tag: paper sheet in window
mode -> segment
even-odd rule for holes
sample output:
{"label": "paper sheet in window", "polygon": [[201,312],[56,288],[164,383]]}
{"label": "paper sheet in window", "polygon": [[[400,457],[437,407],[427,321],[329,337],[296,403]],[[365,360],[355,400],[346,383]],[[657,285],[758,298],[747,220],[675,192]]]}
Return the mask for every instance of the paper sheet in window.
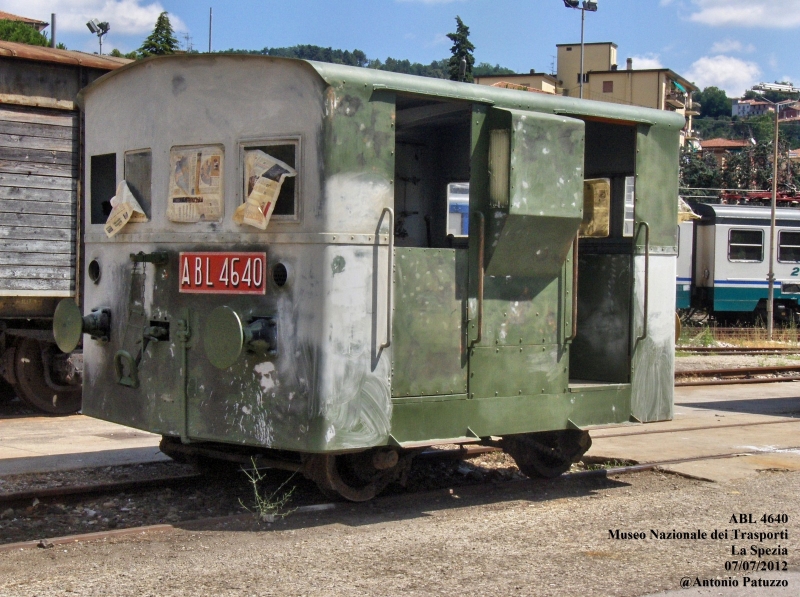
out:
{"label": "paper sheet in window", "polygon": [[124,179],[117,187],[116,194],[110,201],[112,206],[112,210],[104,226],[105,234],[110,238],[119,232],[128,222],[139,223],[148,221],[146,214],[134,197]]}
{"label": "paper sheet in window", "polygon": [[179,222],[218,221],[222,215],[222,202],[223,150],[220,146],[176,147],[170,151],[170,191],[166,216],[172,221]]}
{"label": "paper sheet in window", "polygon": [[245,174],[248,194],[245,202],[236,209],[233,218],[234,222],[240,225],[246,224],[264,231],[270,220],[284,180],[288,177],[296,176],[296,171],[283,161],[279,160],[260,150],[250,150],[245,153]]}

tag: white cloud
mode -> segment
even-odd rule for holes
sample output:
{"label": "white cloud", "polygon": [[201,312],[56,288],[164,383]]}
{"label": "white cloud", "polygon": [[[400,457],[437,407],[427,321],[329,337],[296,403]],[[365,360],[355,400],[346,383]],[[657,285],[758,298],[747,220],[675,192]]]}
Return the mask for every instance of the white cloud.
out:
{"label": "white cloud", "polygon": [[738,40],[728,38],[714,43],[710,51],[713,54],[723,54],[729,52],[735,52],[750,53],[754,52],[756,48],[753,44],[744,44]]}
{"label": "white cloud", "polygon": [[[87,31],[86,22],[94,18],[110,23],[112,32],[119,35],[140,34],[147,34],[152,31],[159,14],[164,11],[162,4],[156,1],[145,4],[146,0],[4,0],[3,11],[49,22],[51,13],[57,14],[57,28],[59,32],[79,32]],[[186,26],[176,15],[170,14],[170,21],[174,30],[185,30]]]}
{"label": "white cloud", "polygon": [[718,27],[729,26],[775,28],[788,29],[800,26],[800,0],[783,0],[779,2],[772,0],[692,0],[693,7],[689,19],[692,21]]}
{"label": "white cloud", "polygon": [[756,63],[744,61],[738,58],[723,55],[703,56],[693,63],[689,69],[684,75],[687,79],[692,81],[701,88],[712,86],[724,89],[729,96],[734,97],[740,96],[744,91],[759,81],[761,70]]}
{"label": "white cloud", "polygon": [[663,65],[660,60],[658,54],[650,53],[631,57],[633,63],[632,65],[634,70],[651,69],[656,69],[663,68]]}

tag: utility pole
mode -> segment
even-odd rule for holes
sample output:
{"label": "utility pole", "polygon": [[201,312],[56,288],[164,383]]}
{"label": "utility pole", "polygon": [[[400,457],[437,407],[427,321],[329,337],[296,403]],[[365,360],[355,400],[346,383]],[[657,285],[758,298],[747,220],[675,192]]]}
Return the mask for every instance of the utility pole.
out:
{"label": "utility pole", "polygon": [[208,46],[208,52],[211,53],[212,47],[212,27],[213,11],[213,7],[209,7],[209,23]]}

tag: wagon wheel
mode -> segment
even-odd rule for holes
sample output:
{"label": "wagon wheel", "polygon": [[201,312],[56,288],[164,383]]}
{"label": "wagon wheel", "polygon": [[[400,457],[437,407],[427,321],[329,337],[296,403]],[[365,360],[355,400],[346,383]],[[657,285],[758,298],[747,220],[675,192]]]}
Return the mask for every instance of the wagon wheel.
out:
{"label": "wagon wheel", "polygon": [[81,405],[81,386],[63,385],[58,384],[57,377],[50,371],[46,369],[45,359],[49,362],[56,353],[56,345],[49,343],[42,343],[32,338],[21,338],[16,345],[16,353],[14,361],[14,367],[19,397],[33,407],[46,413],[59,415],[77,412]]}
{"label": "wagon wheel", "polygon": [[407,455],[401,457],[395,449],[381,449],[361,452],[353,454],[343,454],[339,455],[323,454],[311,455],[304,463],[304,474],[316,483],[323,494],[329,497],[340,497],[353,502],[369,501],[382,491],[392,482],[404,476],[410,466],[411,457]]}
{"label": "wagon wheel", "polygon": [[591,439],[588,432],[574,429],[504,436],[501,443],[503,450],[512,456],[521,472],[529,477],[536,477],[555,478],[568,471],[572,463],[577,462],[591,446]]}

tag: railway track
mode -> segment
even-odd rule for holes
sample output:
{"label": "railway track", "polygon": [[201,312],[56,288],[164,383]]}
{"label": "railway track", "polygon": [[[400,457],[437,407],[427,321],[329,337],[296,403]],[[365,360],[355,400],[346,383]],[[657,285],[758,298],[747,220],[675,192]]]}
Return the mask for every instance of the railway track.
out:
{"label": "railway track", "polygon": [[800,380],[800,362],[796,365],[761,367],[743,367],[724,369],[703,369],[679,371],[675,371],[675,386],[727,385],[734,384],[761,383],[769,383],[785,381],[795,381]]}
{"label": "railway track", "polygon": [[750,356],[773,355],[789,355],[800,354],[800,347],[796,348],[750,347],[742,347],[736,346],[732,347],[704,346],[699,347],[687,346],[676,346],[676,352],[705,355],[731,355]]}
{"label": "railway track", "polygon": [[[94,532],[11,543],[0,545],[0,553],[15,550],[31,548],[50,548],[60,545],[99,540],[106,540],[125,536],[142,535],[158,532],[170,532],[180,528],[201,528],[207,524],[226,525],[242,521],[252,520],[252,514],[237,514],[182,521],[178,524],[155,524]],[[756,455],[757,451],[739,451],[714,455],[665,460],[640,464],[607,467],[569,473],[561,476],[557,482],[568,482],[584,478],[593,478],[625,475],[653,470],[672,465],[693,462]],[[350,508],[364,505],[340,502],[322,502],[298,507],[293,512],[293,516],[340,508],[345,505]],[[369,507],[377,505],[390,508],[393,501],[405,496],[390,495],[377,498],[371,502]],[[433,493],[452,494],[453,488],[448,489],[435,489]],[[494,490],[494,484],[485,484],[487,492]],[[454,454],[447,454],[445,458],[452,458]],[[800,448],[789,448],[795,450]]]}

